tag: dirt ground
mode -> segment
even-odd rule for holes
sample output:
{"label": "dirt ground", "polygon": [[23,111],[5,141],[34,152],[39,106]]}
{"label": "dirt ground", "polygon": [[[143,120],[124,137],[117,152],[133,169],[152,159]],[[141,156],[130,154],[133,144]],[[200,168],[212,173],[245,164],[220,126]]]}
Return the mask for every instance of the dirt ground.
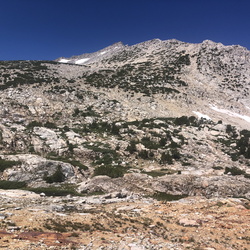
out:
{"label": "dirt ground", "polygon": [[245,199],[236,199],[232,198],[222,199],[206,199],[202,197],[190,197],[177,201],[167,202],[144,198],[130,201],[120,201],[103,204],[86,204],[76,198],[60,198],[42,197],[30,198],[25,196],[21,199],[16,197],[1,198],[0,211],[0,249],[7,249],[126,249],[136,250],[145,249],[205,249],[209,250],[230,249],[250,249],[250,202]]}

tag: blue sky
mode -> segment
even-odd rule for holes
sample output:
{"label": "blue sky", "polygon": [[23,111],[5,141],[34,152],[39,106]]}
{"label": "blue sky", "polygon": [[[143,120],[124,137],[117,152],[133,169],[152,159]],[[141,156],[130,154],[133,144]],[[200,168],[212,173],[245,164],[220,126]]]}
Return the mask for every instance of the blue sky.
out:
{"label": "blue sky", "polygon": [[131,45],[155,38],[165,40],[174,38],[185,42],[198,43],[208,39],[228,45],[238,44],[250,49],[250,0],[244,0],[125,0],[0,0],[0,60],[52,60],[61,56],[68,57],[98,50],[121,40],[125,44]]}

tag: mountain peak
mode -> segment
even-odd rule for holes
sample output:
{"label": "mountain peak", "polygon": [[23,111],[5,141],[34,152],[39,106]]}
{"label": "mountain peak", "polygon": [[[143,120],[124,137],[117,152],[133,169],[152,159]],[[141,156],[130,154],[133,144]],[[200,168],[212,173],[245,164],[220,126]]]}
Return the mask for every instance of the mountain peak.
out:
{"label": "mountain peak", "polygon": [[81,55],[77,56],[73,56],[69,58],[61,57],[55,60],[56,61],[61,63],[65,63],[82,65],[92,63],[100,60],[116,51],[123,49],[125,46],[122,42],[118,42],[97,51],[98,52],[89,53],[85,53]]}

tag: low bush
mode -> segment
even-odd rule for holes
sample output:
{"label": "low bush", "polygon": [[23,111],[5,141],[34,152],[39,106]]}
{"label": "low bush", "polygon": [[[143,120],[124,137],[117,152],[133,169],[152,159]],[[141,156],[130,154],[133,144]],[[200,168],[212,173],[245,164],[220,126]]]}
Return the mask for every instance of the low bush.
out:
{"label": "low bush", "polygon": [[63,174],[61,166],[58,166],[57,169],[53,175],[49,176],[44,176],[44,178],[43,179],[48,183],[60,182],[64,182],[65,180],[65,175]]}
{"label": "low bush", "polygon": [[137,142],[135,140],[131,140],[129,145],[127,146],[126,150],[131,154],[132,154],[137,151],[136,146]]}
{"label": "low bush", "polygon": [[110,177],[113,178],[124,177],[122,176],[126,173],[126,169],[124,167],[120,166],[103,165],[98,167],[94,170],[94,176],[101,175],[105,175]]}
{"label": "low bush", "polygon": [[148,172],[144,171],[141,173],[146,174],[153,177],[158,177],[166,175],[167,173],[159,171],[152,171]]}
{"label": "low bush", "polygon": [[215,170],[220,170],[225,169],[223,167],[219,166],[213,166],[212,168]]}
{"label": "low bush", "polygon": [[0,158],[0,172],[3,172],[5,169],[10,168],[17,165],[21,164],[21,162],[19,161],[13,161],[5,160]]}
{"label": "low bush", "polygon": [[172,201],[181,199],[187,197],[187,195],[174,195],[163,192],[158,192],[156,193],[151,197],[157,200],[164,201]]}
{"label": "low bush", "polygon": [[40,122],[36,121],[34,121],[30,122],[27,126],[27,129],[31,129],[35,127],[41,127],[44,125]]}
{"label": "low bush", "polygon": [[245,173],[245,171],[240,169],[236,167],[231,167],[233,168],[226,167],[225,170],[224,174],[231,173],[231,175],[235,176],[236,175],[244,175]]}
{"label": "low bush", "polygon": [[43,193],[47,196],[64,196],[71,195],[80,196],[80,194],[75,191],[72,187],[62,186],[64,187],[56,187],[50,186],[52,187],[48,187],[30,188],[24,188],[27,190],[32,191],[39,194],[42,193]]}
{"label": "low bush", "polygon": [[58,126],[54,123],[52,122],[48,122],[48,121],[44,124],[44,128],[45,127],[52,129],[56,129],[57,127]]}
{"label": "low bush", "polygon": [[24,182],[10,181],[4,180],[0,180],[0,189],[19,189],[24,188],[26,187],[26,183]]}
{"label": "low bush", "polygon": [[89,231],[91,228],[89,224],[77,222],[65,221],[57,221],[53,219],[48,219],[45,225],[44,226],[46,229],[55,231],[60,232],[66,232],[74,230],[87,231]]}

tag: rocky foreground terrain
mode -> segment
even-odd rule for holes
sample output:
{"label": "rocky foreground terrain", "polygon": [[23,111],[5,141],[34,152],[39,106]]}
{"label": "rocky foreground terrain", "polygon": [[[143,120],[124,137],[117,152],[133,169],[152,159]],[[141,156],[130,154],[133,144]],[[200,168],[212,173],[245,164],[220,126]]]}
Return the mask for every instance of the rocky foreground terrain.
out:
{"label": "rocky foreground terrain", "polygon": [[249,200],[238,198],[216,198],[208,199],[199,196],[186,198],[173,202],[160,201],[134,194],[116,193],[105,195],[82,197],[47,197],[25,191],[18,191],[1,191],[0,238],[1,248],[12,249],[131,249],[135,250],[150,249],[249,249],[250,240],[249,227],[250,204]]}
{"label": "rocky foreground terrain", "polygon": [[209,41],[198,44],[189,44],[174,40],[163,41],[156,39],[131,46],[118,43],[96,52],[70,58],[60,58],[54,61],[0,61],[0,70],[0,246],[7,249],[208,249],[248,249],[250,242],[249,228],[250,168],[250,52],[241,46],[227,46]]}

